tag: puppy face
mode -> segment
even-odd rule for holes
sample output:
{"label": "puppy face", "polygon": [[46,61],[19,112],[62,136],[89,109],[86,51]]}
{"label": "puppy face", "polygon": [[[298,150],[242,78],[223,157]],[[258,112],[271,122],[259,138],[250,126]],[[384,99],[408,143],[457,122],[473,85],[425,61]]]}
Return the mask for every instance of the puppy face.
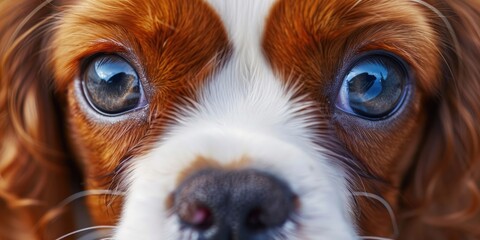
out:
{"label": "puppy face", "polygon": [[[352,191],[363,191],[361,183],[353,181],[358,173],[354,167],[371,170],[375,176],[385,181],[388,187],[375,191],[395,205],[396,190],[419,141],[425,120],[424,97],[432,93],[439,80],[439,60],[438,37],[424,13],[426,9],[414,2],[348,2],[312,1],[298,3],[291,1],[238,2],[206,1],[129,1],[86,1],[74,5],[63,13],[53,40],[55,48],[53,52],[54,66],[57,81],[68,93],[69,134],[78,151],[89,189],[103,189],[111,187],[112,178],[97,180],[108,175],[118,175],[118,188],[127,192],[122,209],[117,212],[120,222],[116,237],[120,239],[139,238],[149,239],[160,232],[173,239],[208,234],[181,225],[174,193],[185,178],[204,168],[223,169],[227,171],[254,169],[274,176],[287,184],[299,203],[283,226],[253,235],[260,237],[280,235],[302,239],[354,239],[361,224],[355,220],[356,207],[352,202]],[[125,83],[110,83],[112,91],[96,83],[96,75],[109,74],[105,80],[118,81],[136,81],[128,90],[117,95],[113,92]],[[103,202],[90,197],[90,208],[98,221],[112,223],[115,218],[104,215]],[[376,234],[391,234],[391,224],[381,224]],[[389,223],[387,210],[381,210],[375,221]],[[128,74],[131,78],[112,79],[116,72]],[[361,77],[363,72],[378,82],[369,82]],[[355,91],[355,77],[358,85],[376,84],[372,87],[361,86]],[[214,223],[212,235],[222,232]],[[133,105],[124,101],[129,97],[135,99]],[[244,234],[241,228],[231,236]],[[234,188],[240,188],[241,183],[232,183]],[[211,198],[222,193],[213,191]],[[209,209],[218,218],[216,209]],[[429,68],[420,67],[428,61]],[[352,100],[358,93],[360,100]]]}
{"label": "puppy face", "polygon": [[[65,125],[65,139],[80,170],[87,190],[108,189],[121,192],[120,196],[88,196],[87,206],[95,224],[115,225],[113,237],[118,239],[356,239],[371,236],[396,238],[409,236],[406,230],[400,234],[396,219],[418,199],[414,192],[426,184],[412,183],[423,179],[422,170],[434,176],[446,173],[424,170],[442,157],[441,151],[430,146],[445,146],[435,140],[434,132],[446,124],[435,124],[443,106],[438,96],[451,86],[448,82],[465,63],[456,64],[452,49],[461,50],[451,23],[433,6],[446,8],[446,3],[415,1],[331,1],[321,0],[303,1],[285,0],[249,1],[193,0],[85,0],[61,3],[51,23],[54,27],[45,38],[48,46],[46,67],[51,73]],[[478,150],[473,142],[472,153],[459,154],[465,159],[473,159]],[[440,169],[449,169],[451,161]],[[474,105],[467,109],[478,112]]]}

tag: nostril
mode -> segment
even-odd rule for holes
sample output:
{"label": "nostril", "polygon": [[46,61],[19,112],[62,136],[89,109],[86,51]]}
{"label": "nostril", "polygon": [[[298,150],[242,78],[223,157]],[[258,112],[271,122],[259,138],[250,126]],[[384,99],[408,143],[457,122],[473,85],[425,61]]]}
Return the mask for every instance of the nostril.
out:
{"label": "nostril", "polygon": [[213,226],[213,214],[210,208],[202,204],[198,203],[184,203],[180,205],[177,213],[181,221],[185,224],[197,230],[206,230]]}
{"label": "nostril", "polygon": [[264,216],[264,211],[259,207],[257,207],[253,209],[247,214],[246,220],[246,224],[247,228],[248,228],[255,231],[260,231],[265,229],[269,227]]}
{"label": "nostril", "polygon": [[256,232],[260,232],[264,230],[273,229],[281,226],[288,220],[293,218],[292,214],[296,208],[297,203],[298,199],[295,195],[288,196],[288,193],[284,193],[283,198],[279,195],[269,195],[275,198],[263,198],[264,201],[262,205],[258,205],[247,212],[245,219],[245,227],[250,230]]}

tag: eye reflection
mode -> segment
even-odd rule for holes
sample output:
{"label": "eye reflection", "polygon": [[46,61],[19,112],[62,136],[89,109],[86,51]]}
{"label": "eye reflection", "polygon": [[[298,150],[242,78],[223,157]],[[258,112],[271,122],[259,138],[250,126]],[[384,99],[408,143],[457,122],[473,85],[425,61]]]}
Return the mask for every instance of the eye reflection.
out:
{"label": "eye reflection", "polygon": [[88,100],[96,110],[106,114],[119,114],[135,108],[139,105],[142,95],[139,78],[137,74],[131,65],[121,57],[114,55],[103,55],[92,60],[86,70],[86,73],[84,79],[84,86]]}
{"label": "eye reflection", "polygon": [[405,93],[407,78],[405,67],[398,61],[389,56],[380,55],[366,56],[355,64],[350,70],[344,79],[337,103],[337,107],[343,111],[364,117],[376,119],[384,117],[394,111],[401,102]]}

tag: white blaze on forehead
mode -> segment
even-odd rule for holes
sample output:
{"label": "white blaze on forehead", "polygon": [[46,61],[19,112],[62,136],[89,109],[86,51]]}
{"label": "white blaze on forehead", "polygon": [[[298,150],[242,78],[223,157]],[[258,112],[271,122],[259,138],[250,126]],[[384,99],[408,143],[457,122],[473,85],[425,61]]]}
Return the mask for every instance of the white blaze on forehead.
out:
{"label": "white blaze on forehead", "polygon": [[248,62],[255,60],[261,55],[261,40],[263,35],[265,23],[270,11],[276,0],[206,0],[214,9],[218,13],[224,24],[226,30],[234,46],[234,51],[237,53],[241,53],[242,57]]}
{"label": "white blaze on forehead", "polygon": [[191,129],[194,124],[199,124],[193,129],[204,129],[208,126],[215,128],[220,127],[224,128],[245,130],[258,133],[262,132],[271,136],[275,136],[293,142],[302,142],[309,146],[304,146],[304,151],[315,151],[315,147],[309,139],[313,137],[310,130],[312,125],[317,124],[313,118],[313,114],[309,114],[305,108],[311,103],[303,101],[293,101],[294,92],[288,89],[284,82],[274,75],[271,67],[264,57],[261,44],[265,23],[275,0],[207,0],[222,19],[233,48],[233,53],[224,67],[209,80],[205,88],[199,94],[197,109],[191,111],[179,120],[183,122],[188,122],[187,126]]}
{"label": "white blaze on forehead", "polygon": [[119,228],[114,239],[195,239],[196,234],[186,231],[182,232],[176,215],[170,213],[165,204],[170,193],[174,191],[180,174],[186,169],[200,156],[208,158],[223,164],[228,164],[246,157],[251,161],[246,167],[266,171],[284,180],[299,197],[301,208],[297,214],[299,226],[289,223],[283,229],[286,239],[328,239],[349,240],[355,238],[355,228],[351,220],[346,176],[341,168],[333,164],[322,154],[323,149],[312,142],[317,136],[312,133],[313,125],[318,124],[312,113],[305,108],[309,103],[300,99],[293,99],[294,93],[288,89],[280,79],[274,75],[262,54],[261,41],[266,18],[274,1],[268,0],[207,0],[223,20],[232,43],[233,54],[222,69],[208,80],[204,88],[198,90],[198,100],[194,107],[182,110],[177,117],[178,123],[171,127],[159,141],[158,146],[146,155],[132,160],[131,170],[124,183],[128,190]]}

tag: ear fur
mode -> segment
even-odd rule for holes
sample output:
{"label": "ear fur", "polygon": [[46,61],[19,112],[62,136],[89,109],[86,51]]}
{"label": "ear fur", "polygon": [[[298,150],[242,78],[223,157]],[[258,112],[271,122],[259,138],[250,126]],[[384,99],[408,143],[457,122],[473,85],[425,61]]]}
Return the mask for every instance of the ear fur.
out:
{"label": "ear fur", "polygon": [[52,5],[51,1],[29,0],[0,1],[0,187],[0,239],[55,239],[69,231],[71,224],[68,220],[63,218],[50,224],[42,231],[42,227],[39,221],[46,212],[70,194],[70,181],[64,154],[58,111],[55,106],[51,89],[51,75],[45,65],[46,59],[46,43],[51,26],[51,19]]}
{"label": "ear fur", "polygon": [[441,0],[431,4],[446,17],[454,32],[452,35],[445,23],[438,18],[438,27],[444,29],[438,32],[444,43],[444,53],[442,54],[445,58],[443,86],[430,108],[430,118],[427,132],[422,149],[414,166],[404,183],[404,191],[401,239],[478,239],[480,235],[480,193],[479,189],[480,179],[480,2],[475,0]]}

